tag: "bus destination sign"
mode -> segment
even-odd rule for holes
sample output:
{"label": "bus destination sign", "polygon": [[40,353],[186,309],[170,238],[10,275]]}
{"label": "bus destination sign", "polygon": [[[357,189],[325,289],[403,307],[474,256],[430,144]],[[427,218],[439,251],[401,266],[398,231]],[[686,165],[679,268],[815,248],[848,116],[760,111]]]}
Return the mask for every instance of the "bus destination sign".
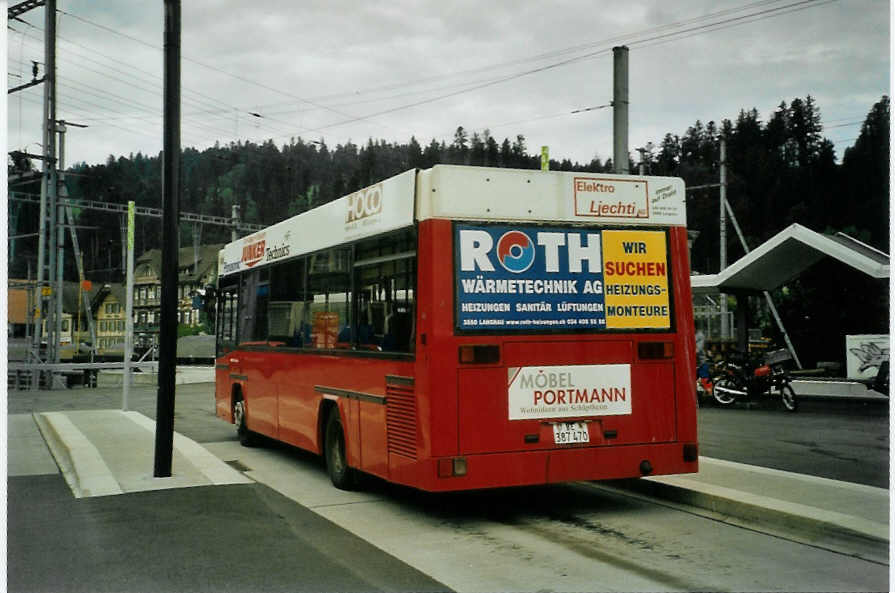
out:
{"label": "bus destination sign", "polygon": [[456,224],[455,228],[456,262],[456,328],[461,331],[524,331],[543,330],[566,331],[628,329],[669,329],[671,325],[666,233],[662,231],[594,229],[522,226]]}

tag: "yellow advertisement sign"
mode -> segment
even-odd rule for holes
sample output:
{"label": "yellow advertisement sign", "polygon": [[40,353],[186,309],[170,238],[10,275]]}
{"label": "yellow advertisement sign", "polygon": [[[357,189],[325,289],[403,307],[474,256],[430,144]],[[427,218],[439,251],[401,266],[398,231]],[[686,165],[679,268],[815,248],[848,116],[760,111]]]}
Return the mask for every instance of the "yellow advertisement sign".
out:
{"label": "yellow advertisement sign", "polygon": [[671,323],[666,234],[660,231],[622,230],[602,231],[603,265],[605,293],[606,329],[670,329]]}

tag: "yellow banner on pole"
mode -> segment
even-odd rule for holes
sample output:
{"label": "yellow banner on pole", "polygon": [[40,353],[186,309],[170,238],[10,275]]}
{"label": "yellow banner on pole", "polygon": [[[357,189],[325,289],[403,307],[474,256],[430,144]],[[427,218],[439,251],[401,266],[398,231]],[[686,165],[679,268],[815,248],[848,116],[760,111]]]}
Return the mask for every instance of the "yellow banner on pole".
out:
{"label": "yellow banner on pole", "polygon": [[134,233],[135,211],[135,201],[128,201],[127,236],[127,245],[129,249],[133,249],[134,245]]}

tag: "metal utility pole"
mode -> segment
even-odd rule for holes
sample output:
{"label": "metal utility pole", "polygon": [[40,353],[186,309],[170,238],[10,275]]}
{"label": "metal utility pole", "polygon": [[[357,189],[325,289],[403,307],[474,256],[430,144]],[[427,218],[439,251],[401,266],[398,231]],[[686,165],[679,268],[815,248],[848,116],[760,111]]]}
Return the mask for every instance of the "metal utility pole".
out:
{"label": "metal utility pole", "polygon": [[177,294],[179,242],[178,227],[180,184],[180,71],[181,6],[179,0],[165,0],[164,65],[164,120],[162,173],[163,215],[161,294],[161,313],[159,343],[159,357],[154,472],[154,477],[170,477],[172,464],[177,332]]}
{"label": "metal utility pole", "polygon": [[[727,268],[726,230],[726,214],[727,174],[726,151],[726,138],[722,135],[720,139],[720,217],[719,221],[720,259],[720,266],[719,273]],[[720,325],[721,339],[726,340],[730,337],[730,333],[728,325],[728,312],[727,295],[721,292],[720,296],[721,314]]]}
{"label": "metal utility pole", "polygon": [[[47,234],[52,235],[53,227],[48,228],[47,222],[48,208],[51,212],[55,207],[56,180],[55,137],[56,106],[55,87],[55,48],[56,0],[46,0],[45,7],[45,75],[43,115],[43,161],[38,249],[37,281],[36,286],[38,292],[34,320],[33,347],[39,357],[42,333],[42,321],[49,308],[45,305],[44,288],[50,289],[46,284],[49,278],[47,272],[52,272],[52,265],[48,271],[45,267],[47,256]],[[40,372],[35,372],[32,376],[32,389],[36,390],[39,386]],[[53,346],[48,338],[48,349]],[[52,255],[52,245],[49,251]]]}
{"label": "metal utility pole", "polygon": [[[79,278],[80,286],[83,286],[86,279],[83,264],[83,258],[80,250],[75,227],[75,223],[72,206],[69,202],[65,203],[67,219],[70,228],[70,232]],[[92,346],[96,346],[96,335],[92,317],[89,294],[87,298],[83,300],[83,304],[85,315],[87,322]],[[80,341],[80,323],[79,321],[78,334]],[[92,351],[91,353],[91,362],[92,360]]]}
{"label": "metal utility pole", "polygon": [[628,48],[624,46],[615,46],[613,50],[614,65],[613,80],[613,163],[616,174],[629,174],[628,137]]}
{"label": "metal utility pole", "polygon": [[[65,235],[65,212],[61,200],[56,199],[56,206],[56,267],[55,312],[55,341],[57,346],[55,350],[54,362],[60,362],[61,354],[59,346],[61,341],[64,293],[64,257]],[[57,198],[67,198],[67,191],[64,184],[64,171],[65,137],[66,127],[64,122],[57,122],[54,128],[59,135],[58,146],[59,157],[57,170],[58,182]]]}

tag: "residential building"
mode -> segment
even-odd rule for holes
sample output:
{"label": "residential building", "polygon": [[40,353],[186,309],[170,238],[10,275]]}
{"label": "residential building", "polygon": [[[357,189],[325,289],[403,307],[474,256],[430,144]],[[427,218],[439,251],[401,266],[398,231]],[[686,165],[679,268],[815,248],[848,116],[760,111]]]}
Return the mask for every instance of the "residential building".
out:
{"label": "residential building", "polygon": [[96,337],[97,341],[96,346],[98,354],[118,354],[124,352],[125,330],[125,307],[126,303],[124,285],[117,283],[103,285],[98,305],[95,309]]}
{"label": "residential building", "polygon": [[[223,244],[201,246],[197,249],[188,246],[180,249],[178,255],[178,296],[177,317],[179,324],[194,327],[199,326],[204,320],[201,314],[201,298],[196,298],[204,293],[205,287],[215,285],[217,278],[217,256]],[[135,347],[146,347],[158,345],[161,292],[161,249],[153,249],[142,254],[135,262],[134,285]]]}

